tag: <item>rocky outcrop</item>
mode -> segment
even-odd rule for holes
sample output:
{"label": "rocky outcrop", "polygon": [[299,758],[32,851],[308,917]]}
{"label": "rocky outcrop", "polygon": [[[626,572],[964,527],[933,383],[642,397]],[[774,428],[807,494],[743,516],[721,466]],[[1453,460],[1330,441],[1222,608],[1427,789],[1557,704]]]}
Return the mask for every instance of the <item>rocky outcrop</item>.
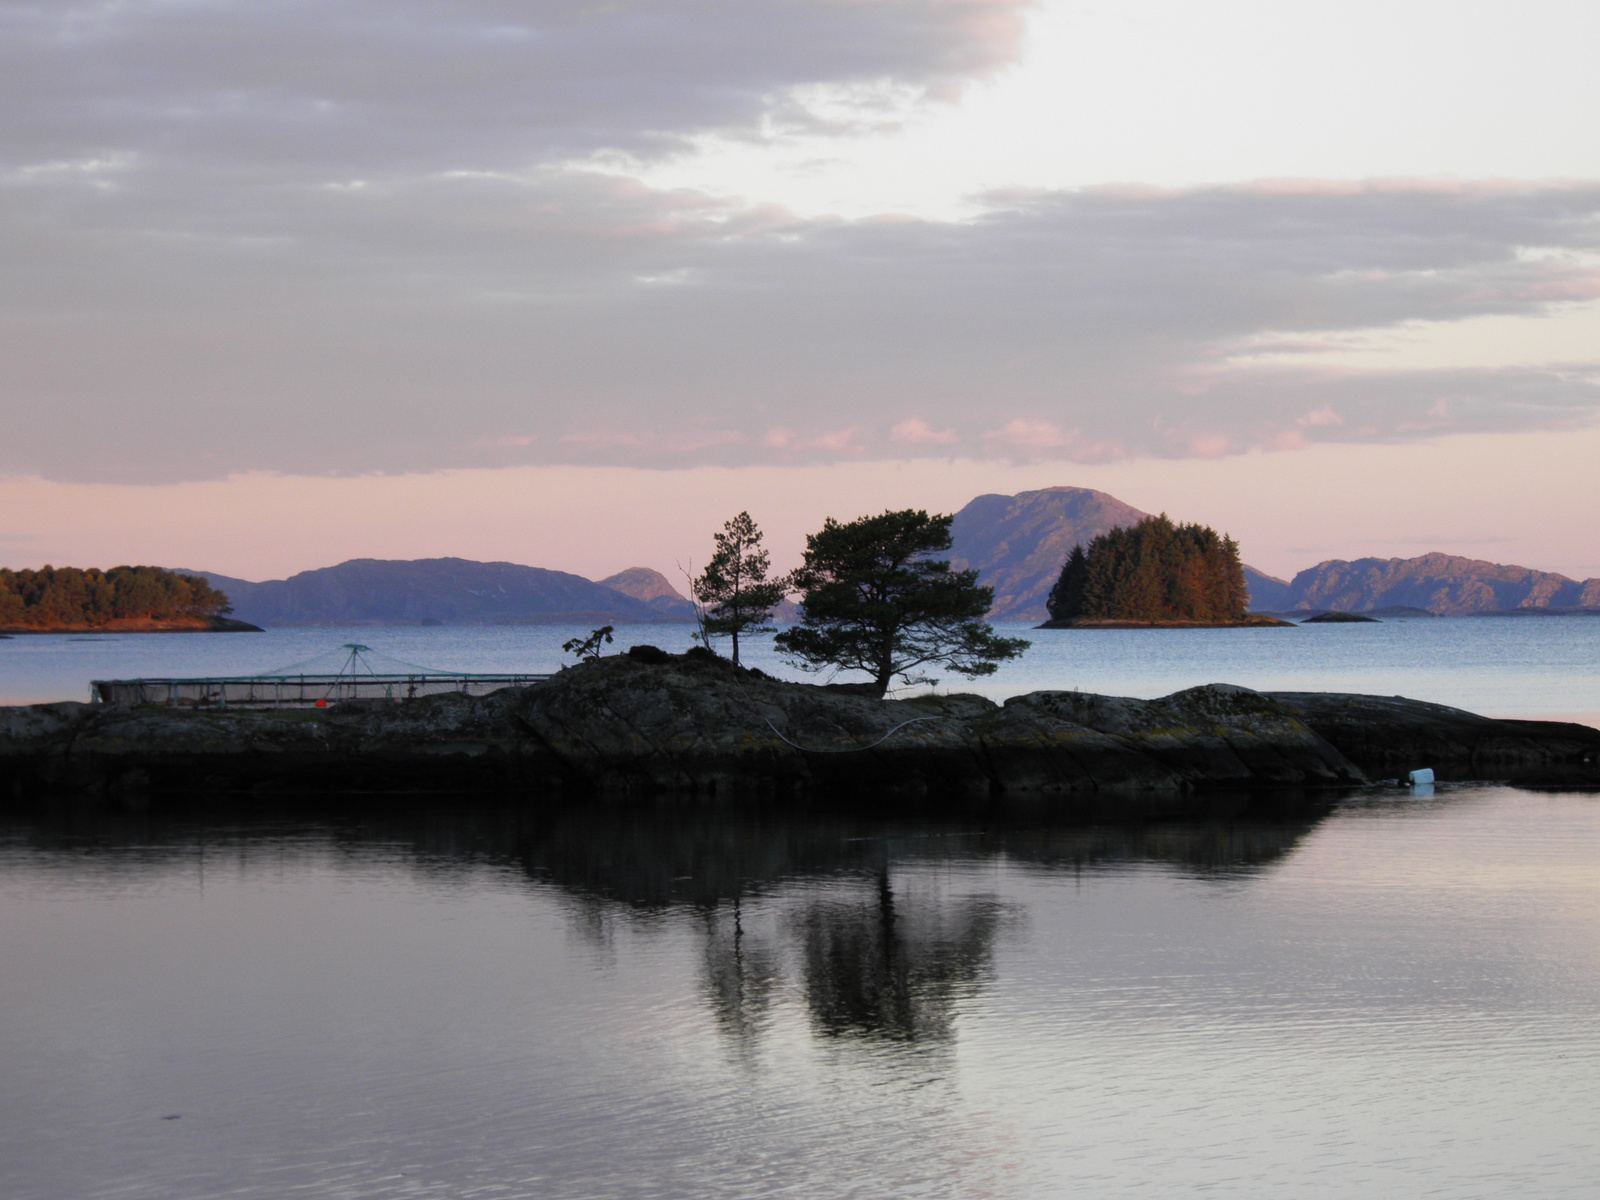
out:
{"label": "rocky outcrop", "polygon": [[232,617],[216,615],[209,618],[208,631],[217,632],[264,632],[260,626]]}
{"label": "rocky outcrop", "polygon": [[15,796],[81,788],[108,793],[264,791],[507,790],[542,800],[680,799],[732,804],[771,800],[984,810],[995,804],[1066,814],[1142,815],[1185,812],[1190,798],[1208,791],[1352,786],[1404,768],[1446,765],[1439,753],[1453,730],[1470,764],[1559,764],[1592,773],[1600,731],[1489,720],[1413,702],[1393,703],[1426,714],[1429,733],[1384,744],[1381,732],[1404,722],[1368,719],[1364,708],[1341,724],[1339,706],[1214,684],[1151,701],[1047,691],[996,703],[970,694],[887,702],[818,687],[775,681],[708,657],[685,655],[650,661],[622,655],[566,670],[547,683],[475,699],[453,694],[405,703],[357,702],[319,710],[242,713],[109,705],[59,704],[0,710],[0,782]]}
{"label": "rocky outcrop", "polygon": [[8,709],[0,720],[0,769],[18,791],[63,788],[360,789],[509,787],[548,797],[676,797],[897,798],[911,802],[1067,804],[1112,795],[1126,811],[1161,811],[1183,795],[1207,788],[1358,785],[1362,774],[1275,703],[1251,691],[1215,685],[1152,701],[1040,692],[999,704],[971,695],[884,701],[819,687],[776,681],[692,654],[654,662],[621,655],[564,671],[548,683],[474,699],[451,695],[401,704],[349,703],[322,710],[246,713],[67,704]]}
{"label": "rocky outcrop", "polygon": [[1442,780],[1510,780],[1530,785],[1600,785],[1600,730],[1570,723],[1493,719],[1455,708],[1403,698],[1344,694],[1275,692],[1269,696],[1372,779],[1401,777],[1417,768],[1433,768]]}

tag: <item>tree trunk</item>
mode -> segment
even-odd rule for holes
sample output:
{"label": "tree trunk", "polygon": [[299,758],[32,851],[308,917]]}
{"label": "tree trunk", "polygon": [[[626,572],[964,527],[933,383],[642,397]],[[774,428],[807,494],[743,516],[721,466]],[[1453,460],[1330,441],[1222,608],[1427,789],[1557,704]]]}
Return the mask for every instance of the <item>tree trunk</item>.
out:
{"label": "tree trunk", "polygon": [[732,662],[736,668],[739,664],[739,643],[737,630],[734,630],[731,635],[731,646]]}

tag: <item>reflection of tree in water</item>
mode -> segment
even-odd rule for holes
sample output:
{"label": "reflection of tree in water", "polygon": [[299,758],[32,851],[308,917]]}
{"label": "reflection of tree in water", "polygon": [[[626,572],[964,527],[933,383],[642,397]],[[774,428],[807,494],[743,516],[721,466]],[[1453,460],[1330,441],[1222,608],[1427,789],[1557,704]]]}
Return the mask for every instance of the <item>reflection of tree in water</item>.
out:
{"label": "reflection of tree in water", "polygon": [[1006,909],[993,898],[977,897],[916,901],[896,896],[887,867],[878,875],[872,896],[857,900],[820,900],[807,905],[793,921],[800,945],[805,997],[814,1026],[826,1036],[861,1036],[902,1041],[946,1040],[952,1036],[956,1007],[992,975],[992,945]]}
{"label": "reflection of tree in water", "polygon": [[744,905],[737,896],[731,904],[705,911],[704,994],[721,1031],[747,1045],[766,1029],[775,994],[781,982],[780,965],[773,946],[765,939],[748,934],[744,927]]}
{"label": "reflection of tree in water", "polygon": [[[652,921],[688,908],[696,912],[704,930],[702,992],[720,1030],[747,1049],[765,1032],[788,979],[795,981],[814,1029],[821,1035],[931,1044],[951,1039],[959,1006],[992,978],[994,942],[1015,909],[990,896],[949,896],[915,886],[919,867],[1002,855],[1021,868],[1056,873],[1156,864],[1202,879],[1235,879],[1257,874],[1289,854],[1322,818],[1320,813],[1270,821],[1128,825],[1001,827],[949,834],[933,826],[862,837],[874,829],[831,820],[747,821],[725,817],[707,821],[621,815],[565,823],[523,850],[526,869],[563,887],[573,907],[575,926],[601,939],[610,920]],[[752,911],[783,913],[781,920],[751,920]],[[831,881],[825,894],[812,889],[819,880]],[[807,884],[798,896],[789,885]]]}
{"label": "reflection of tree in water", "polygon": [[957,1007],[991,977],[994,940],[1010,910],[994,897],[947,897],[923,890],[897,890],[887,865],[873,875],[855,875],[838,881],[829,894],[790,901],[785,896],[768,897],[762,923],[749,922],[750,909],[740,898],[703,913],[705,936],[703,991],[721,1030],[748,1047],[767,1029],[775,1000],[792,976],[816,1032],[829,1037],[866,1037],[898,1042],[938,1042],[952,1038]]}

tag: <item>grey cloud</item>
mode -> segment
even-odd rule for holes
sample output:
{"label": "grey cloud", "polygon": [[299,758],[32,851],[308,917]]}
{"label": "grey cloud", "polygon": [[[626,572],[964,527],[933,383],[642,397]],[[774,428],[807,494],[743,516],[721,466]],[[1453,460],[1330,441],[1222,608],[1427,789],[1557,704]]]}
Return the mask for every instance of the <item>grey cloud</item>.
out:
{"label": "grey cloud", "polygon": [[368,0],[215,0],[205,4],[105,3],[101,0],[7,1],[0,10],[0,152],[13,167],[130,153],[163,164],[197,163],[259,177],[317,169],[355,175],[461,167],[509,169],[607,149],[649,155],[679,148],[685,136],[706,130],[751,131],[763,116],[784,110],[789,89],[808,84],[857,84],[886,80],[945,96],[1013,59],[1021,42],[1023,0]]}
{"label": "grey cloud", "polygon": [[[1600,187],[1233,187],[1164,192],[1118,189],[988,196],[989,215],[973,222],[815,220],[562,168],[551,157],[610,146],[641,151],[696,130],[749,123],[795,82],[889,76],[925,88],[953,87],[1013,52],[1017,5],[1006,0],[541,5],[508,3],[27,6],[0,3],[6,167],[0,169],[1,470],[66,478],[185,479],[251,469],[349,473],[556,460],[670,466],[925,453],[1081,459],[1222,452],[1289,439],[1391,440],[1451,431],[1565,427],[1600,417],[1596,364],[1523,370],[1342,374],[1310,366],[1244,367],[1229,355],[1252,342],[1491,313],[1537,314],[1564,300],[1599,296]],[[892,428],[917,420],[954,440],[893,441]],[[36,108],[19,115],[25,82],[40,89]]]}

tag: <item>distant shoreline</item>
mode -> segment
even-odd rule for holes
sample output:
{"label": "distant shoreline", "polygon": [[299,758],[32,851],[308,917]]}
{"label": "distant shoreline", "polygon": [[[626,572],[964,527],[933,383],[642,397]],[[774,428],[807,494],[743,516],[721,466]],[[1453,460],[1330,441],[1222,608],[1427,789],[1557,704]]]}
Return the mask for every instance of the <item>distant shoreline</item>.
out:
{"label": "distant shoreline", "polygon": [[191,618],[168,620],[128,618],[100,624],[68,624],[49,626],[0,626],[0,636],[12,637],[17,636],[59,634],[158,633],[261,632],[265,632],[261,627],[227,617],[215,616],[208,618]]}
{"label": "distant shoreline", "polygon": [[1225,622],[1210,622],[1179,620],[1153,622],[1106,619],[1051,620],[1035,626],[1036,629],[1109,630],[1142,629],[1159,630],[1180,629],[1267,628],[1296,628],[1295,622],[1258,614],[1239,621]]}

